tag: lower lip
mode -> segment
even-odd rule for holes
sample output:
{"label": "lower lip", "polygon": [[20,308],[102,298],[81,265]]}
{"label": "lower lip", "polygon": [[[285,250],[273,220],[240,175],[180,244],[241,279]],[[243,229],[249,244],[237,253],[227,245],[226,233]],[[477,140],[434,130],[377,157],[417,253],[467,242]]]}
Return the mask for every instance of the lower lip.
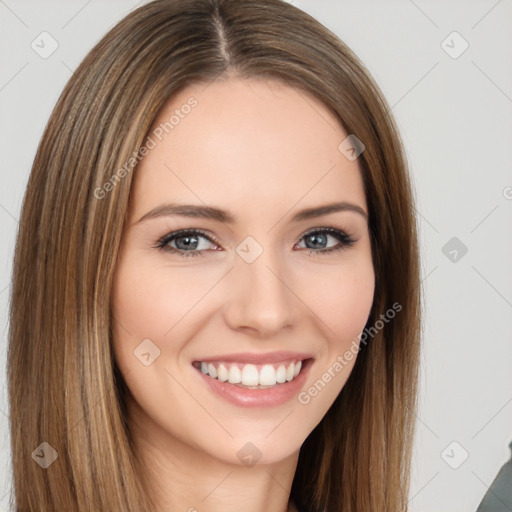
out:
{"label": "lower lip", "polygon": [[200,375],[207,386],[214,392],[221,397],[234,404],[241,407],[273,407],[281,405],[287,402],[297,395],[304,384],[311,365],[313,361],[312,358],[304,361],[299,375],[289,382],[278,384],[272,388],[260,389],[252,389],[240,387],[227,382],[222,382],[203,373],[198,369],[194,368]]}

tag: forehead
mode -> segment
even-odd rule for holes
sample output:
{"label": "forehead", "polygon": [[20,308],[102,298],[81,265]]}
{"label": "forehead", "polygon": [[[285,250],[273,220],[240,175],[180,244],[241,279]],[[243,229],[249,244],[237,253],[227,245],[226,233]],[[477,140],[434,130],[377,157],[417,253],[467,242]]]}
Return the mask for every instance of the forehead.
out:
{"label": "forehead", "polygon": [[349,160],[337,147],[348,135],[332,112],[316,98],[290,86],[274,80],[230,78],[226,80],[191,85],[173,96],[159,112],[150,131],[151,147],[136,169],[133,183],[134,215],[143,214],[145,210],[163,202],[170,201],[229,205],[242,216],[251,209],[261,210],[263,204],[271,214],[279,215],[300,201],[301,207],[332,201],[349,200],[366,207],[362,179],[358,162]]}

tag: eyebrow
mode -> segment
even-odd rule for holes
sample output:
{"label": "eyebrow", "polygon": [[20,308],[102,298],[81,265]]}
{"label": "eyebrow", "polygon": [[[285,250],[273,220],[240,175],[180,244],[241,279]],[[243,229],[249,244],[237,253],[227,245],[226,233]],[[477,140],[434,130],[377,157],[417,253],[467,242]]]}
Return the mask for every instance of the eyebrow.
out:
{"label": "eyebrow", "polygon": [[[140,223],[146,220],[175,215],[178,216],[202,218],[209,219],[225,223],[235,223],[235,218],[231,213],[223,209],[210,206],[185,204],[165,203],[154,208],[142,216],[136,223]],[[293,222],[297,222],[306,220],[337,212],[346,211],[353,212],[362,215],[366,220],[368,216],[365,210],[359,206],[345,201],[309,208],[307,208],[295,213],[291,220]]]}

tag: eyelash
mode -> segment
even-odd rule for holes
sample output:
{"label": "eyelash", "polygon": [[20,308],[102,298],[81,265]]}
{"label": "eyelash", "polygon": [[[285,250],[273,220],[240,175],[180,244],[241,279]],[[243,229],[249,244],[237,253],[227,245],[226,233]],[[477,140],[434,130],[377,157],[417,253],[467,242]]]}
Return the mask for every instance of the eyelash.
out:
{"label": "eyelash", "polygon": [[[194,236],[199,235],[205,238],[210,242],[216,245],[220,245],[218,241],[214,237],[199,229],[183,229],[166,235],[159,239],[153,247],[156,249],[177,254],[184,257],[195,256],[203,256],[204,250],[195,250],[185,251],[167,246],[170,242],[178,238],[190,235]],[[355,242],[351,235],[338,229],[332,228],[315,228],[304,233],[298,241],[300,243],[305,238],[313,234],[327,234],[333,236],[339,240],[339,244],[329,248],[319,250],[309,249],[309,256],[315,257],[351,247]]]}

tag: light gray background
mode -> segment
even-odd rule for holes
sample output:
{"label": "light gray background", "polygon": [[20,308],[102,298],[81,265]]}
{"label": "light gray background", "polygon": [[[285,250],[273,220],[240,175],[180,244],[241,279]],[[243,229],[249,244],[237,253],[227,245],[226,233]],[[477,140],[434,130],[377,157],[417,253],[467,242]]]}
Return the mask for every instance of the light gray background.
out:
{"label": "light gray background", "polygon": [[[475,510],[498,470],[510,455],[507,445],[512,439],[512,97],[512,0],[442,2],[425,0],[365,1],[293,0],[294,4],[313,15],[346,42],[365,63],[388,99],[403,135],[418,199],[417,207],[422,248],[422,275],[426,295],[420,404],[410,499],[411,512],[454,512]],[[95,42],[124,15],[143,2],[90,0],[46,1],[0,0],[0,150],[1,158],[0,181],[0,321],[2,325],[0,419],[2,462],[0,469],[0,511],[7,510],[11,471],[5,367],[7,340],[7,314],[13,251],[22,197],[38,141],[52,109],[71,73]],[[33,40],[38,41],[45,30],[59,43],[56,51],[45,60],[30,47]],[[459,245],[443,248],[455,236]],[[469,46],[465,52],[453,59],[464,47],[466,41]],[[460,252],[461,243],[467,247],[467,254]]]}

